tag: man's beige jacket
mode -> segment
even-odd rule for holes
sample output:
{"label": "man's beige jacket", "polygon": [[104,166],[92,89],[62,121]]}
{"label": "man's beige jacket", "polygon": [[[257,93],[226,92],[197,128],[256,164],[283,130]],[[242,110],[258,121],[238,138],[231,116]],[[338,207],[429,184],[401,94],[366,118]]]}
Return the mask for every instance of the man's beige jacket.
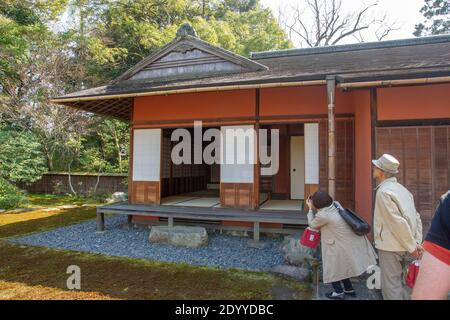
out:
{"label": "man's beige jacket", "polygon": [[377,186],[374,215],[374,237],[375,247],[380,250],[396,252],[402,252],[406,251],[410,253],[416,250],[416,246],[422,242],[422,224],[420,216],[415,207],[413,195],[393,177],[384,181]]}

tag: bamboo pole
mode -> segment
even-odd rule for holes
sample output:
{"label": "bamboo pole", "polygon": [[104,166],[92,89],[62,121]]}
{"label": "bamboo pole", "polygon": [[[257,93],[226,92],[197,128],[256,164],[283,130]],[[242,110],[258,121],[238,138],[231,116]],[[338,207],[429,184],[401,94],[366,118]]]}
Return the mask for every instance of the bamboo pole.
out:
{"label": "bamboo pole", "polygon": [[326,85],[326,80],[314,80],[312,81],[282,82],[261,84],[243,85],[217,86],[211,87],[195,88],[171,90],[165,90],[149,92],[143,92],[123,94],[117,94],[85,97],[63,98],[59,98],[51,99],[50,102],[55,103],[64,103],[71,102],[90,101],[111,99],[115,99],[146,96],[159,95],[179,94],[184,93],[192,93],[216,91],[242,90],[247,89],[254,89],[269,88],[282,87],[303,86]]}
{"label": "bamboo pole", "polygon": [[329,76],[331,77],[327,77],[327,85],[328,107],[328,192],[331,197],[335,200],[335,194],[336,188],[335,184],[336,178],[336,169],[335,165],[336,161],[336,148],[335,125],[335,96],[336,82],[335,77]]}
{"label": "bamboo pole", "polygon": [[377,81],[360,82],[346,83],[341,83],[336,86],[339,88],[346,89],[366,87],[389,86],[409,85],[422,84],[426,84],[441,83],[450,82],[450,75],[445,77],[426,78],[408,79],[399,80]]}

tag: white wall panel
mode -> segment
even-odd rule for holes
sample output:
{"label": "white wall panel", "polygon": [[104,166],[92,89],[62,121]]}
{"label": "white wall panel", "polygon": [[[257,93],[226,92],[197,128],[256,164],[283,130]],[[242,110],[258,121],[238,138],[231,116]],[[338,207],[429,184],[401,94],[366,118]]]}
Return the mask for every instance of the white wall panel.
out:
{"label": "white wall panel", "polygon": [[133,181],[160,181],[161,153],[161,129],[135,129],[134,132],[133,157]]}
{"label": "white wall panel", "polygon": [[[226,183],[254,183],[254,166],[256,147],[256,143],[254,131],[252,125],[248,125],[246,126],[225,126],[221,127],[222,136],[221,139],[221,182]],[[232,140],[229,134],[227,138],[227,132],[233,132],[227,130],[237,130],[238,137]],[[243,130],[249,134],[249,138],[244,139]],[[232,162],[229,156],[234,153],[233,161]],[[239,158],[246,161],[240,162]],[[246,131],[250,129],[252,131]]]}
{"label": "white wall panel", "polygon": [[305,124],[305,184],[319,184],[319,126],[316,122],[312,124]]}

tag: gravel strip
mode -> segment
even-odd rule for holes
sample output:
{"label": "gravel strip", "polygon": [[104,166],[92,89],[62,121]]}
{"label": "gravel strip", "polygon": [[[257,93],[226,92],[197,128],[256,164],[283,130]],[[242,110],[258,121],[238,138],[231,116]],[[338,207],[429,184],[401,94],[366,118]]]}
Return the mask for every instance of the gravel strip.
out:
{"label": "gravel strip", "polygon": [[262,237],[261,240],[266,244],[264,249],[251,248],[247,244],[248,238],[233,237],[228,235],[222,235],[217,232],[209,232],[209,243],[207,247],[193,249],[162,244],[153,244],[148,241],[149,229],[126,229],[122,227],[128,219],[124,216],[114,216],[105,218],[106,232],[102,233],[96,233],[96,224],[94,220],[54,230],[8,240],[15,243],[103,254],[113,256],[140,258],[170,262],[186,263],[194,265],[211,266],[223,268],[235,268],[253,271],[268,271],[274,266],[285,263],[280,248],[282,240]]}

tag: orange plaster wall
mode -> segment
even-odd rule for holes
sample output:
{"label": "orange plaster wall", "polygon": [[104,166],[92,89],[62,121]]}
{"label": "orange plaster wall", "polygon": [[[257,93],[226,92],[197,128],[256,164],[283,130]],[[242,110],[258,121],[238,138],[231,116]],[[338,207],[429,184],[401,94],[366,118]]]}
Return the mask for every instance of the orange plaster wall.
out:
{"label": "orange plaster wall", "polygon": [[372,221],[372,182],[371,149],[371,121],[370,98],[370,90],[360,90],[351,92],[352,93],[355,110],[355,206],[356,212],[366,219],[371,225]]}
{"label": "orange plaster wall", "polygon": [[394,120],[425,119],[450,118],[450,84],[437,84],[435,85],[430,85],[403,87],[397,87],[378,89],[378,102],[377,106],[378,112],[378,120]]}
{"label": "orange plaster wall", "polygon": [[[261,89],[260,115],[264,117],[284,115],[312,115],[327,114],[327,94],[325,86],[306,86],[302,87],[267,88]],[[353,113],[354,111],[351,94],[336,90],[336,113]]]}
{"label": "orange plaster wall", "polygon": [[256,95],[255,90],[237,90],[235,91],[224,91],[165,95],[137,97],[134,100],[133,121],[168,121],[172,120],[176,121],[183,120],[193,120],[214,119],[227,118],[254,117],[256,108]]}

